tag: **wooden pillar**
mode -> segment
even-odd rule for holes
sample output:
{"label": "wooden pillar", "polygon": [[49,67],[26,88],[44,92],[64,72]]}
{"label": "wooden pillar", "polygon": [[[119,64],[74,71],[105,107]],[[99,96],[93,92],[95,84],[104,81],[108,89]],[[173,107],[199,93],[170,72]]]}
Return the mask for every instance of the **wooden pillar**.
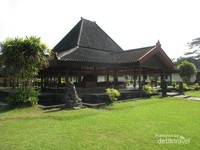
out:
{"label": "wooden pillar", "polygon": [[66,86],[68,84],[69,80],[69,71],[67,69],[65,72],[65,80]]}
{"label": "wooden pillar", "polygon": [[167,83],[165,79],[163,79],[162,82],[162,97],[166,97],[167,95]]}
{"label": "wooden pillar", "polygon": [[184,89],[183,86],[183,82],[179,82],[179,94],[183,94]]}
{"label": "wooden pillar", "polygon": [[82,83],[81,82],[81,71],[79,71],[78,74],[78,84]]}
{"label": "wooden pillar", "polygon": [[94,68],[94,75],[96,76],[96,80],[95,81],[97,86],[98,80],[97,68],[95,66]]}
{"label": "wooden pillar", "polygon": [[134,72],[133,76],[134,82],[133,86],[135,89],[136,85],[136,76],[137,78],[135,69],[134,67]]}
{"label": "wooden pillar", "polygon": [[107,86],[109,86],[109,72],[107,70],[106,77]]}
{"label": "wooden pillar", "polygon": [[117,69],[114,69],[113,71],[114,83],[114,88],[118,87],[117,86],[118,80],[118,76]]}
{"label": "wooden pillar", "polygon": [[143,70],[143,76],[142,85],[145,85],[146,74],[145,69],[144,67]]}
{"label": "wooden pillar", "polygon": [[61,75],[62,74],[58,73],[58,79],[57,86],[57,90],[59,90],[61,86]]}
{"label": "wooden pillar", "polygon": [[170,85],[172,85],[172,74],[170,73],[169,77],[170,75]]}
{"label": "wooden pillar", "polygon": [[160,74],[160,86],[162,89],[162,83],[164,78],[163,77],[163,71],[161,71]]}
{"label": "wooden pillar", "polygon": [[53,91],[54,87],[53,80],[53,76],[54,75],[50,74],[49,79],[49,83],[50,91]]}
{"label": "wooden pillar", "polygon": [[139,82],[138,80],[139,84],[139,89],[138,87],[139,93],[139,97],[142,97],[142,90],[141,77],[141,68],[140,66],[138,71],[139,73]]}
{"label": "wooden pillar", "polygon": [[46,85],[47,83],[46,78],[46,74],[48,72],[45,72],[45,74],[43,76],[43,81],[44,83],[43,88],[46,89]]}
{"label": "wooden pillar", "polygon": [[40,84],[41,88],[41,91],[43,91],[44,85],[44,76],[42,72],[41,75],[41,86]]}

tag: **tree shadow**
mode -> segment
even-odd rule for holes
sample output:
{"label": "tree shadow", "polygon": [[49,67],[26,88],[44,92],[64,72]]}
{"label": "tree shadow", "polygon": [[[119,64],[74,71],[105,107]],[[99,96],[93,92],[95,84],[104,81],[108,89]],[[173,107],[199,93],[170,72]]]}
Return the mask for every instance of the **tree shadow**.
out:
{"label": "tree shadow", "polygon": [[0,114],[5,113],[14,109],[14,108],[9,107],[11,106],[5,105],[4,106],[0,106]]}
{"label": "tree shadow", "polygon": [[25,105],[21,105],[14,107],[15,106],[5,105],[0,105],[0,114],[5,113],[11,111],[15,109],[22,109],[31,107],[33,107],[27,104],[23,104]]}

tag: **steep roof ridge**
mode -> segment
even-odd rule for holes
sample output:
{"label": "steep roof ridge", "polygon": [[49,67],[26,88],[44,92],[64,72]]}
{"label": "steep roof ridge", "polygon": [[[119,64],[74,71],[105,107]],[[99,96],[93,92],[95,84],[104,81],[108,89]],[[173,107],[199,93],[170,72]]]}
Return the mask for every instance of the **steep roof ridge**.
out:
{"label": "steep roof ridge", "polygon": [[119,49],[121,49],[121,51],[125,51],[111,38],[101,27],[98,26],[96,22],[94,22],[97,27],[106,35],[107,35],[107,36],[112,42],[116,44]]}
{"label": "steep roof ridge", "polygon": [[59,60],[66,55],[67,55],[75,51],[79,46],[75,46],[75,47],[70,49],[66,51],[64,51],[57,53],[58,52],[55,53],[58,60]]}
{"label": "steep roof ridge", "polygon": [[82,16],[81,18],[81,25],[79,33],[78,41],[77,42],[78,47],[79,46],[81,38],[81,36],[83,25],[84,18]]}
{"label": "steep roof ridge", "polygon": [[[54,52],[60,52],[68,50],[76,46],[77,46],[79,36],[78,38],[78,35],[80,35],[80,32],[81,20],[65,35],[62,39],[61,39],[59,43],[56,44],[53,49]],[[76,36],[72,36],[72,35],[77,35],[77,38]]]}
{"label": "steep roof ridge", "polygon": [[154,47],[149,51],[141,57],[137,60],[140,60],[146,56],[154,50],[156,49],[156,46]]}

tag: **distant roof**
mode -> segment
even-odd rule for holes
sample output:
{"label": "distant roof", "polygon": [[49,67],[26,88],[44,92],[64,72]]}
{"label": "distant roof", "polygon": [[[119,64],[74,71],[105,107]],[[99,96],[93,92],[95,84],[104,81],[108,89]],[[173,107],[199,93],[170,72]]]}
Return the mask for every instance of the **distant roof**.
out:
{"label": "distant roof", "polygon": [[118,52],[123,51],[121,47],[110,38],[98,25],[94,22],[81,18],[81,19],[67,35],[53,48],[54,53],[55,52],[59,52],[66,51],[77,46],[84,48],[90,48],[90,49],[106,51],[113,52]]}
{"label": "distant roof", "polygon": [[113,53],[113,58],[115,61],[115,63],[130,63],[135,62],[139,60],[141,58],[146,54],[155,48],[156,47],[155,45],[153,46],[145,47],[136,49],[128,50],[121,52]]}
{"label": "distant roof", "polygon": [[199,68],[200,70],[200,59],[198,59],[188,58],[187,60],[194,64],[196,67],[197,68]]}

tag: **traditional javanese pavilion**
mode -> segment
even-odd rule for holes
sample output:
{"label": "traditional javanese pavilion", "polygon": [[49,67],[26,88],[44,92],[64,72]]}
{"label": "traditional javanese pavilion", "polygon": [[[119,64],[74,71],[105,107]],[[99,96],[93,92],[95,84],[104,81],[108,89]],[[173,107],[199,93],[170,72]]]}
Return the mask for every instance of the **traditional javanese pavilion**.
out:
{"label": "traditional javanese pavilion", "polygon": [[147,75],[154,74],[160,74],[161,83],[167,75],[171,81],[171,73],[175,71],[174,65],[170,59],[167,55],[163,50],[159,41],[155,45],[141,48],[128,50],[124,50],[114,41],[94,22],[82,18],[73,28],[53,49],[53,55],[49,59],[49,68],[40,72],[41,80],[42,83],[41,86],[42,89],[49,89],[53,88],[60,89],[63,85],[63,78],[67,83],[71,77],[75,77],[76,81],[75,85],[83,88],[92,87],[94,88],[100,86],[97,82],[97,76],[103,76],[107,77],[104,85],[106,86],[110,85],[109,76],[113,76],[113,85],[116,86],[118,85],[118,76],[130,75],[133,76],[134,82],[134,86],[136,86],[136,82],[138,83],[139,91],[141,92],[142,83],[146,78]]}

